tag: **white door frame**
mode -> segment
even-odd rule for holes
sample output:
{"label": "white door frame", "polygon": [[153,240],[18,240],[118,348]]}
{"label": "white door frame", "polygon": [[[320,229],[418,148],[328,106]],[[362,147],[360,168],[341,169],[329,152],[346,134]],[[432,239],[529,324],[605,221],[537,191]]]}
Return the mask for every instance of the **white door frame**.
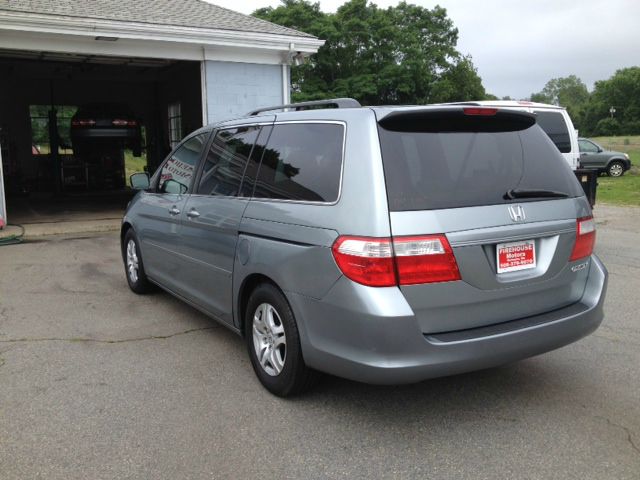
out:
{"label": "white door frame", "polygon": [[6,225],[7,222],[6,205],[4,185],[3,162],[2,161],[2,149],[0,144],[0,216],[4,221]]}

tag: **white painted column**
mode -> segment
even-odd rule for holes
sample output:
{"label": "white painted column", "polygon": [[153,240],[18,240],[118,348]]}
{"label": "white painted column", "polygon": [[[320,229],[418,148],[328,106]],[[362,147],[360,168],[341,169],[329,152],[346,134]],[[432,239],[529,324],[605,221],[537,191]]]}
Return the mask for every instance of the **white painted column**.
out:
{"label": "white painted column", "polygon": [[6,202],[5,200],[4,179],[3,171],[2,152],[1,145],[0,144],[0,216],[4,221],[6,225],[7,221]]}
{"label": "white painted column", "polygon": [[282,72],[282,86],[283,94],[282,96],[283,104],[287,104],[291,103],[290,94],[289,68],[289,64],[281,64]]}
{"label": "white painted column", "polygon": [[209,123],[208,116],[208,110],[207,87],[206,59],[206,54],[203,48],[203,58],[200,63],[201,77],[201,95],[202,125],[204,126]]}

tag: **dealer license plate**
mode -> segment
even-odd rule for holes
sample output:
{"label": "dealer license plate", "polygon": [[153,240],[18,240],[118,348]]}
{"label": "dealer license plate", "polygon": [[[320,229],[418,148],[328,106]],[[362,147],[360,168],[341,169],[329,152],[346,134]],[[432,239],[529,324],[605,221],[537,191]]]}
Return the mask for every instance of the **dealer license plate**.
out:
{"label": "dealer license plate", "polygon": [[526,269],[535,268],[536,264],[535,245],[534,239],[522,241],[498,244],[496,249],[497,255],[497,273],[503,273],[517,271]]}

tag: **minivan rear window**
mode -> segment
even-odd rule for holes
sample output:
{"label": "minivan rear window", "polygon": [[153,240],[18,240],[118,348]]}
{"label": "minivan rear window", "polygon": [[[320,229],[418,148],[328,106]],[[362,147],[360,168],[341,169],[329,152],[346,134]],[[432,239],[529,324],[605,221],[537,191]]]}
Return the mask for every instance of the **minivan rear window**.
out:
{"label": "minivan rear window", "polygon": [[563,116],[560,112],[554,112],[536,111],[537,122],[550,138],[561,153],[571,153],[571,144],[569,132]]}
{"label": "minivan rear window", "polygon": [[535,124],[523,130],[503,132],[488,131],[484,132],[455,131],[441,132],[392,131],[379,126],[379,134],[390,210],[396,211],[440,209],[511,203],[505,194],[510,190],[543,190],[559,192],[573,198],[582,195],[583,191],[566,162],[539,125]]}

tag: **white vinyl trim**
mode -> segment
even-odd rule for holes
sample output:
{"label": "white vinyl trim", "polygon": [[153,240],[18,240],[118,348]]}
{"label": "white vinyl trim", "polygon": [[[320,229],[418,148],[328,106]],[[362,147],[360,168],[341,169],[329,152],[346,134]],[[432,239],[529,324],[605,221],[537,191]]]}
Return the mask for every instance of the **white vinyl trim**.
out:
{"label": "white vinyl trim", "polygon": [[15,12],[1,11],[0,16],[0,30],[11,30],[24,32],[58,34],[90,37],[93,41],[96,36],[109,36],[125,39],[163,41],[185,44],[211,45],[237,47],[250,47],[255,49],[288,51],[290,43],[294,42],[298,51],[305,53],[315,53],[325,41],[314,38],[299,36],[241,31],[152,24],[95,19]]}
{"label": "white vinyl trim", "polygon": [[3,166],[2,158],[1,145],[0,146],[0,217],[4,220],[5,224],[8,223],[7,218],[5,195],[4,181]]}

